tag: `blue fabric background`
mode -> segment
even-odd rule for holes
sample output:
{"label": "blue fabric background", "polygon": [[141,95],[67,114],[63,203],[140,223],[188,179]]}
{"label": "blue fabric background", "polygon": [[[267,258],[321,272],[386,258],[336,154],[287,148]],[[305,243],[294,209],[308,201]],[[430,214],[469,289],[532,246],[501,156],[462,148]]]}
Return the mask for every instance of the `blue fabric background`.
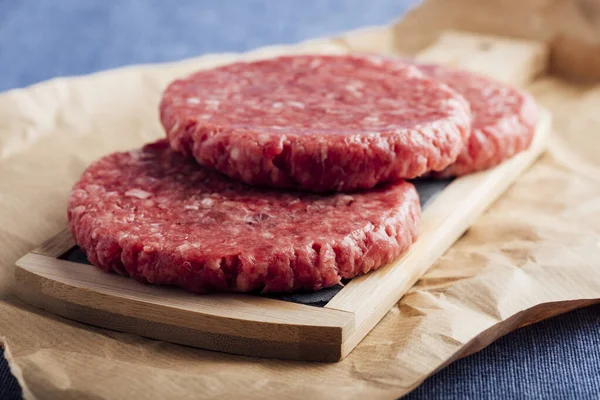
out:
{"label": "blue fabric background", "polygon": [[[241,51],[269,44],[290,43],[317,36],[327,35],[364,26],[387,23],[415,4],[416,0],[195,0],[164,1],[160,0],[61,0],[0,0],[0,90],[22,87],[53,77],[83,74],[130,64],[169,61],[195,56],[208,52]],[[511,333],[477,354],[456,362],[432,377],[407,398],[412,399],[492,399],[557,398],[600,399],[600,306],[592,306]],[[4,359],[0,357],[0,399],[20,399],[21,392]]]}

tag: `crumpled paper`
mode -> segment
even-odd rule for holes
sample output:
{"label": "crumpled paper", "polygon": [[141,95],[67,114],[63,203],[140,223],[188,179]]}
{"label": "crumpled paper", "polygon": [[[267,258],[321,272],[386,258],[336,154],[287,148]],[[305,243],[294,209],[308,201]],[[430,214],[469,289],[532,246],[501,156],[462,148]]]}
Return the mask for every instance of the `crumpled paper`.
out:
{"label": "crumpled paper", "polygon": [[[58,79],[0,95],[0,300],[0,336],[12,369],[29,399],[230,398],[340,398],[396,398],[409,392],[435,371],[454,360],[479,349],[512,329],[600,300],[600,161],[600,84],[572,84],[558,77],[546,77],[529,88],[541,103],[552,111],[555,131],[549,151],[501,197],[386,316],[343,362],[326,364],[250,358],[201,350],[92,327],[48,314],[25,305],[11,294],[13,262],[66,225],[66,199],[72,185],[89,162],[111,152],[135,147],[163,135],[156,111],[161,91],[168,82],[195,69],[230,61],[240,55],[226,54],[208,56],[173,64],[130,67],[78,78]],[[525,16],[504,19],[506,34],[527,36],[556,33],[556,25],[543,25],[557,12],[564,12],[565,2],[554,1],[428,1],[395,26],[352,32],[341,38],[317,40],[290,47],[271,47],[243,56],[254,57],[293,51],[319,51],[372,50],[410,54],[429,43],[432,27],[502,32],[498,16],[519,13],[506,5],[521,4],[521,12],[544,13],[532,34],[530,24],[519,24]],[[477,14],[495,11],[494,25],[477,26]],[[581,26],[569,37],[587,49]],[[453,10],[457,4],[473,7],[471,15],[463,10],[460,19]],[[564,77],[577,72],[577,68],[565,72]],[[566,55],[558,55],[564,67]]]}

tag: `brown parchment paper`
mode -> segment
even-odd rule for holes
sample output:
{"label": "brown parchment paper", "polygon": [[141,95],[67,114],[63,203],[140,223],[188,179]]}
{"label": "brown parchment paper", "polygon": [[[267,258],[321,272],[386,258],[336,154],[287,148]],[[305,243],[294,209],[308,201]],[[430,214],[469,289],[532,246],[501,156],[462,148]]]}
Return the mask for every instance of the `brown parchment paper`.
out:
{"label": "brown parchment paper", "polygon": [[[126,68],[78,78],[60,79],[0,94],[0,338],[13,371],[29,399],[85,399],[244,398],[394,398],[406,394],[434,372],[458,357],[474,352],[512,329],[600,300],[600,90],[600,84],[571,84],[559,77],[543,78],[530,88],[540,102],[553,112],[555,133],[549,150],[437,263],[342,363],[324,364],[258,359],[210,352],[101,329],[59,318],[25,305],[10,295],[14,261],[66,225],[66,198],[73,183],[91,160],[116,150],[132,148],[162,135],[156,111],[161,90],[170,80],[198,68],[232,61],[238,54],[213,55],[174,64]],[[428,1],[396,25],[352,32],[339,38],[310,41],[291,47],[270,47],[243,56],[258,57],[286,52],[363,50],[411,54],[431,43],[442,28],[457,28],[558,41],[551,55],[561,77],[594,79],[596,53],[588,51],[586,63],[581,52],[576,52],[571,63],[562,41],[566,40],[582,49],[592,49],[598,38],[579,7],[591,1],[571,2],[546,0],[518,1]],[[560,14],[568,16],[554,24]]]}

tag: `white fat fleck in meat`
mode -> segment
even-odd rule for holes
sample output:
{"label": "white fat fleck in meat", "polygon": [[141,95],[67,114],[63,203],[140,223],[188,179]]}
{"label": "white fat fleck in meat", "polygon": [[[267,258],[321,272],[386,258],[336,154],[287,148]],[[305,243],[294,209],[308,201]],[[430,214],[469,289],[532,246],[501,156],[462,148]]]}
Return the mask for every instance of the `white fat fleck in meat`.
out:
{"label": "white fat fleck in meat", "polygon": [[376,116],[368,116],[363,119],[366,122],[378,122],[379,120],[380,119]]}
{"label": "white fat fleck in meat", "polygon": [[326,145],[322,145],[320,149],[321,157],[321,162],[323,162],[323,163],[327,160],[328,156],[328,148]]}
{"label": "white fat fleck in meat", "polygon": [[212,116],[209,114],[203,114],[198,117],[201,119],[210,119]]}
{"label": "white fat fleck in meat", "polygon": [[363,97],[363,93],[360,90],[360,85],[356,85],[350,84],[345,86],[345,89],[351,93],[356,97]]}
{"label": "white fat fleck in meat", "polygon": [[309,68],[314,69],[318,67],[322,64],[322,61],[318,59],[314,59],[309,65]]}
{"label": "white fat fleck in meat", "polygon": [[274,235],[272,233],[268,232],[264,232],[263,234],[262,232],[262,237],[269,239],[273,239],[274,237]]}
{"label": "white fat fleck in meat", "polygon": [[244,216],[243,221],[248,224],[253,225],[257,224],[261,222],[269,219],[273,217],[273,216],[266,213],[249,214],[247,210],[246,212],[248,213]]}
{"label": "white fat fleck in meat", "polygon": [[91,194],[99,193],[100,192],[102,188],[98,185],[92,184],[86,186],[86,190]]}
{"label": "white fat fleck in meat", "polygon": [[186,101],[189,104],[193,104],[195,105],[200,104],[200,99],[199,99],[195,97],[189,97],[191,98],[187,98]]}
{"label": "white fat fleck in meat", "polygon": [[216,259],[212,259],[214,260],[209,260],[209,261],[205,263],[204,267],[211,270],[218,271],[220,268],[220,261]]}
{"label": "white fat fleck in meat", "polygon": [[390,152],[391,150],[390,143],[386,140],[381,139],[376,141],[375,142],[375,146],[380,149],[381,149],[386,152]]}
{"label": "white fat fleck in meat", "polygon": [[455,111],[454,112],[455,118],[464,119],[468,119],[470,116],[466,108],[462,106],[462,101],[456,99],[450,98],[452,99],[447,100],[445,104],[447,108],[447,109],[451,109]]}
{"label": "white fat fleck in meat", "polygon": [[305,107],[305,105],[303,103],[295,101],[288,101],[288,104],[292,107],[302,109],[306,108]]}
{"label": "white fat fleck in meat", "polygon": [[409,68],[406,68],[406,77],[409,78],[418,78],[423,77],[423,73],[417,68],[413,66],[409,66]]}
{"label": "white fat fleck in meat", "polygon": [[373,55],[368,57],[369,60],[372,64],[380,66],[381,65],[383,65],[383,59],[382,57]]}
{"label": "white fat fleck in meat", "polygon": [[179,129],[179,127],[180,125],[178,120],[175,120],[175,122],[172,126],[169,133],[174,136],[177,136]]}
{"label": "white fat fleck in meat", "polygon": [[192,247],[189,243],[186,243],[179,245],[177,248],[178,251],[183,252],[192,248]]}
{"label": "white fat fleck in meat", "polygon": [[197,204],[192,204],[190,205],[185,205],[184,208],[186,210],[195,210],[193,211],[199,210],[199,208]]}
{"label": "white fat fleck in meat", "polygon": [[318,203],[313,203],[315,204],[308,204],[306,207],[306,211],[309,212],[317,212],[322,210],[323,206]]}
{"label": "white fat fleck in meat", "polygon": [[353,196],[349,195],[341,195],[336,198],[335,203],[338,206],[345,205],[349,205],[353,203],[355,199],[354,198]]}
{"label": "white fat fleck in meat", "polygon": [[213,110],[217,110],[219,108],[220,102],[219,100],[213,99],[208,99],[204,101],[207,106],[207,109]]}
{"label": "white fat fleck in meat", "polygon": [[155,182],[156,180],[155,178],[148,176],[141,176],[135,179],[135,184],[139,185],[140,186],[144,186],[149,183]]}
{"label": "white fat fleck in meat", "polygon": [[280,102],[276,102],[272,104],[272,108],[278,109],[283,107],[283,104]]}
{"label": "white fat fleck in meat", "polygon": [[344,139],[347,144],[361,144],[363,139],[363,136],[365,135],[351,135],[353,136],[348,136]]}
{"label": "white fat fleck in meat", "polygon": [[472,134],[478,142],[483,143],[485,143],[488,139],[486,135],[480,130],[474,130],[472,133]]}
{"label": "white fat fleck in meat", "polygon": [[258,135],[258,140],[259,144],[265,144],[269,139],[269,135],[267,134],[262,133]]}
{"label": "white fat fleck in meat", "polygon": [[199,203],[205,208],[211,208],[215,203],[215,201],[213,199],[209,198],[205,198]]}
{"label": "white fat fleck in meat", "polygon": [[158,233],[160,231],[161,225],[159,224],[149,224],[148,227],[149,232],[157,234],[155,233]]}
{"label": "white fat fleck in meat", "polygon": [[144,190],[135,188],[136,189],[131,189],[126,192],[125,191],[125,196],[131,197],[135,197],[141,199],[145,199],[149,198],[152,194]]}
{"label": "white fat fleck in meat", "polygon": [[[427,124],[419,125],[418,128],[420,130],[421,134],[420,136],[424,139],[435,140],[437,139],[438,132],[438,128],[435,123],[429,123],[431,124]],[[401,135],[403,130],[402,129],[398,129],[395,133],[399,135]]]}
{"label": "white fat fleck in meat", "polygon": [[75,215],[79,215],[85,212],[86,211],[86,207],[82,205],[75,207],[72,211],[72,213],[75,217]]}
{"label": "white fat fleck in meat", "polygon": [[231,159],[235,161],[239,159],[240,153],[240,152],[239,148],[235,147],[231,150],[230,155]]}

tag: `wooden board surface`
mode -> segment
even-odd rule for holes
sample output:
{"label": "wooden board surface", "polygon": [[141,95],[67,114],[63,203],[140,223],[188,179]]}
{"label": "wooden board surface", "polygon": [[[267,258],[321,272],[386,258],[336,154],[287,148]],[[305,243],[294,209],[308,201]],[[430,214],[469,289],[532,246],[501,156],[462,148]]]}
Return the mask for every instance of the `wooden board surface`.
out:
{"label": "wooden board surface", "polygon": [[[257,296],[238,294],[193,295],[177,288],[144,285],[124,277],[108,274],[91,267],[59,258],[76,245],[66,229],[18,261],[15,274],[17,295],[30,304],[68,318],[111,329],[208,349],[264,357],[325,361],[334,361],[345,358],[401,297],[460,236],[481,213],[526,169],[537,159],[544,149],[545,140],[550,131],[550,116],[543,111],[535,139],[529,150],[514,157],[495,168],[454,180],[424,208],[420,238],[408,252],[394,262],[376,271],[352,280],[323,307],[319,307]],[[434,59],[447,60],[457,51],[455,47],[472,49],[461,53],[464,60],[476,60],[476,71],[493,75],[500,70],[503,80],[511,80],[505,69],[499,70],[495,64],[487,67],[479,51],[491,52],[490,60],[498,60],[498,53],[517,54],[508,70],[514,71],[514,80],[521,84],[543,70],[539,60],[544,58],[545,47],[538,43],[479,37],[453,32],[422,54],[429,62]],[[483,40],[487,46],[477,46]]]}

